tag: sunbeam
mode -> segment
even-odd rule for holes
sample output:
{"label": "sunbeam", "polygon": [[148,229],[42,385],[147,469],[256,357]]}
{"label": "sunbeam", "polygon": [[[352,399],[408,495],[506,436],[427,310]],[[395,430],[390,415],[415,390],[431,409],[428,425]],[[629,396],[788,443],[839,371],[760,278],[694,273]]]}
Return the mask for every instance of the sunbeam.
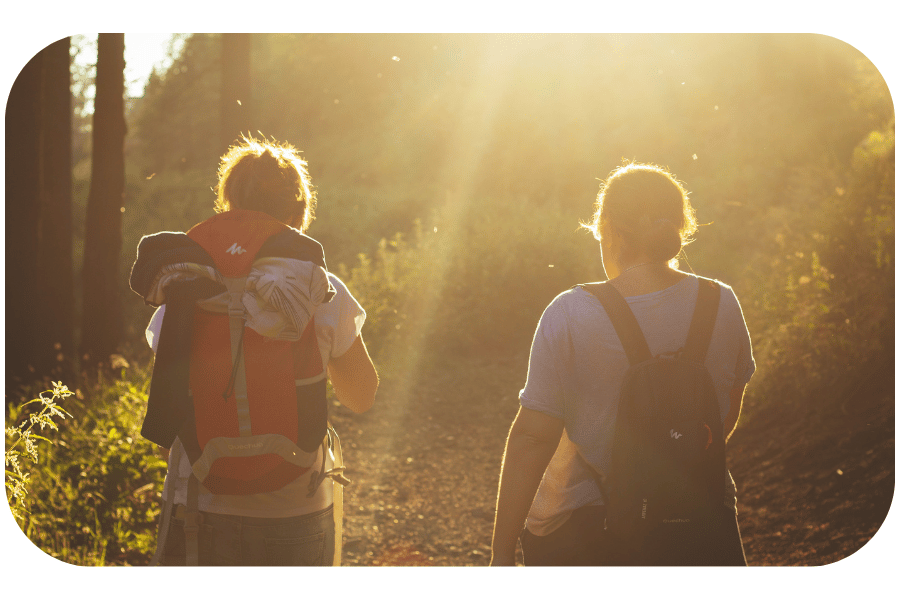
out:
{"label": "sunbeam", "polygon": [[[403,374],[378,401],[384,408],[384,418],[393,423],[402,423],[407,414],[416,405],[415,384],[419,379],[428,340],[426,333],[431,331],[436,310],[443,297],[448,269],[456,257],[467,250],[461,242],[463,230],[468,220],[473,218],[474,182],[491,142],[492,123],[501,109],[501,103],[508,81],[509,53],[495,46],[486,49],[480,62],[472,66],[478,70],[477,79],[483,86],[470,88],[460,114],[465,115],[467,124],[455,129],[448,145],[447,159],[442,167],[437,188],[444,191],[443,205],[440,210],[437,231],[428,235],[422,249],[431,255],[433,268],[423,274],[417,285],[418,295],[410,301],[408,325],[416,334],[407,337],[408,345],[386,349],[383,355],[391,361],[382,367],[389,372]],[[383,475],[378,484],[390,483],[384,478],[396,475],[396,470],[383,468],[386,463],[397,460],[399,426],[391,436],[375,441],[374,451],[383,466],[377,471]]]}

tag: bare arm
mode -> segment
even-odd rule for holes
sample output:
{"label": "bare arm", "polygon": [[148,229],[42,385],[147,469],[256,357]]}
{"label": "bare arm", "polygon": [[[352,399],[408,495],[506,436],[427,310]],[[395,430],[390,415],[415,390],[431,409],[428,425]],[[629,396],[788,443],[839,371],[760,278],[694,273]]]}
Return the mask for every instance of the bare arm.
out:
{"label": "bare arm", "polygon": [[730,408],[723,425],[723,430],[726,442],[727,442],[735,430],[741,412],[743,397],[747,385],[740,385],[733,388],[730,392]]}
{"label": "bare arm", "polygon": [[514,565],[516,544],[541,479],[558,445],[563,429],[563,421],[545,414],[525,408],[520,408],[509,433],[501,473],[492,543],[491,566]]}
{"label": "bare arm", "polygon": [[357,413],[366,412],[373,404],[379,381],[377,373],[369,355],[361,334],[360,334],[345,353],[339,357],[333,357],[328,363],[328,375],[336,395],[341,403]]}

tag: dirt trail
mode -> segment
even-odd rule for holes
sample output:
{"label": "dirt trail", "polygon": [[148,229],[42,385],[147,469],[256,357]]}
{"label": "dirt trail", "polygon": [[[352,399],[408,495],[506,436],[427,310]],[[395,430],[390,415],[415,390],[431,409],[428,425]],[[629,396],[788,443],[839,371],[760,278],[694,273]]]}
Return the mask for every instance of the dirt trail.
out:
{"label": "dirt trail", "polygon": [[[480,363],[447,365],[403,394],[386,386],[380,391],[377,406],[362,416],[336,406],[331,414],[341,436],[352,483],[344,495],[344,565],[487,565],[499,468],[506,434],[517,409],[517,393],[524,382],[528,356],[520,356],[503,364],[485,365]],[[894,365],[886,365],[867,380],[867,384],[832,405],[815,404],[812,400],[785,408],[774,404],[743,419],[730,444],[729,463],[739,488],[739,515],[748,561],[754,565],[822,565],[838,561],[862,547],[880,527],[890,506],[894,488]]]}
{"label": "dirt trail", "polygon": [[730,463],[738,485],[739,515],[748,562],[762,565],[823,565],[833,563],[856,552],[875,534],[884,521],[893,499],[895,476],[895,438],[894,375],[892,359],[871,374],[861,387],[839,395],[832,403],[820,404],[812,397],[791,407],[770,406],[744,421],[734,435]]}

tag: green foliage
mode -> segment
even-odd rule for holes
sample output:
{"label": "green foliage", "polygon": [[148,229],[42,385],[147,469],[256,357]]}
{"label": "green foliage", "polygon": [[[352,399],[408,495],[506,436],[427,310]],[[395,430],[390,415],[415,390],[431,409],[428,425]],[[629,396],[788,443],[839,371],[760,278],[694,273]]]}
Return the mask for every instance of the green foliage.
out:
{"label": "green foliage", "polygon": [[[36,398],[23,403],[17,407],[10,407],[8,421],[14,425],[7,425],[5,432],[5,482],[8,500],[14,517],[21,524],[27,519],[29,500],[30,468],[22,462],[30,462],[34,467],[39,461],[38,442],[53,444],[52,440],[32,432],[36,424],[42,432],[45,427],[57,431],[58,427],[52,418],[57,417],[61,419],[71,415],[58,405],[58,401],[74,395],[60,382],[54,382],[52,390],[44,391]],[[35,403],[40,403],[39,411],[24,415],[26,407]],[[28,416],[22,422],[18,423],[23,416]]]}
{"label": "green foliage", "polygon": [[84,565],[113,564],[146,564],[155,547],[156,528],[165,464],[154,445],[140,437],[139,430],[146,404],[147,375],[142,372],[133,373],[129,379],[123,370],[123,377],[110,381],[99,381],[88,390],[78,390],[77,395],[82,398],[89,395],[89,400],[71,406],[72,417],[61,426],[55,443],[32,468],[29,484],[30,512],[19,522],[27,536],[46,553],[66,562]]}
{"label": "green foliage", "polygon": [[348,286],[352,293],[365,307],[367,314],[365,334],[370,351],[377,358],[385,355],[383,348],[403,343],[409,330],[409,314],[404,300],[410,296],[421,274],[422,263],[417,258],[417,251],[421,238],[421,229],[417,226],[410,242],[398,233],[393,238],[381,240],[372,256],[362,253],[358,255],[356,264],[350,267],[340,263],[335,271]]}
{"label": "green foliage", "polygon": [[154,73],[148,81],[143,98],[134,109],[132,118],[140,141],[137,149],[142,157],[141,176],[147,177],[155,173],[170,172],[181,173],[192,169],[214,173],[218,157],[225,149],[219,147],[219,103],[221,80],[219,35],[210,34],[194,34],[186,39],[179,54],[165,74]]}
{"label": "green foliage", "polygon": [[520,202],[513,216],[503,202],[484,202],[475,207],[463,197],[453,197],[432,214],[428,227],[417,221],[411,233],[382,239],[373,255],[360,254],[354,265],[339,264],[336,271],[367,310],[366,339],[377,358],[392,360],[391,354],[413,345],[440,354],[505,353],[526,351],[543,308],[557,295],[575,283],[603,279],[598,243],[583,230],[579,235],[577,215],[551,211],[527,200]]}
{"label": "green foliage", "polygon": [[759,373],[750,389],[750,408],[778,398],[804,397],[813,390],[837,395],[858,384],[859,378],[893,359],[894,305],[894,153],[893,122],[883,130],[871,131],[854,151],[852,168],[845,167],[846,183],[816,198],[822,191],[811,177],[806,191],[820,207],[814,219],[811,213],[791,224],[789,236],[780,230],[774,237],[776,252],[770,252],[766,262],[759,261],[743,284],[753,291],[751,304],[745,304],[745,314],[752,331]]}

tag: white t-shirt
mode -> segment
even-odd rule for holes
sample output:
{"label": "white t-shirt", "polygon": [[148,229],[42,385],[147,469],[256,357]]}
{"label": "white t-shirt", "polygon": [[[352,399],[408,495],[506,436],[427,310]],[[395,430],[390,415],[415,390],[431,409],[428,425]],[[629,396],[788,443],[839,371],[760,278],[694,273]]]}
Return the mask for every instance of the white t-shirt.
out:
{"label": "white t-shirt", "polygon": [[[589,463],[601,473],[609,470],[618,396],[629,363],[614,328],[599,300],[587,291],[577,287],[558,295],[543,313],[533,340],[526,384],[520,395],[521,406],[561,419],[565,425],[561,441],[543,477],[526,521],[527,530],[537,535],[547,535],[564,523],[574,509],[591,504],[602,504],[601,494],[591,472],[577,459],[578,448]],[[723,420],[730,407],[730,389],[748,382],[755,369],[749,336],[739,303],[731,288],[722,283],[719,307],[706,362],[715,386]],[[687,277],[667,289],[626,299],[642,330],[653,355],[677,351],[684,346],[696,302],[699,280],[695,277]]]}
{"label": "white t-shirt", "polygon": [[[200,511],[255,517],[279,518],[296,516],[311,513],[328,507],[332,502],[332,480],[326,477],[312,498],[307,497],[309,482],[313,468],[280,490],[268,493],[242,496],[234,495],[213,495],[201,486],[198,498],[198,507]],[[327,365],[332,358],[343,355],[359,335],[366,317],[365,311],[353,297],[338,277],[329,273],[329,278],[336,292],[331,301],[318,307],[315,314],[315,326],[323,365]],[[169,456],[164,492],[164,498],[174,493],[174,503],[186,504],[187,481],[190,474],[190,463],[177,438]],[[165,309],[163,304],[154,314],[146,330],[147,341],[155,352]],[[322,461],[321,448],[313,465],[320,465]],[[174,468],[177,460],[178,473]]]}

